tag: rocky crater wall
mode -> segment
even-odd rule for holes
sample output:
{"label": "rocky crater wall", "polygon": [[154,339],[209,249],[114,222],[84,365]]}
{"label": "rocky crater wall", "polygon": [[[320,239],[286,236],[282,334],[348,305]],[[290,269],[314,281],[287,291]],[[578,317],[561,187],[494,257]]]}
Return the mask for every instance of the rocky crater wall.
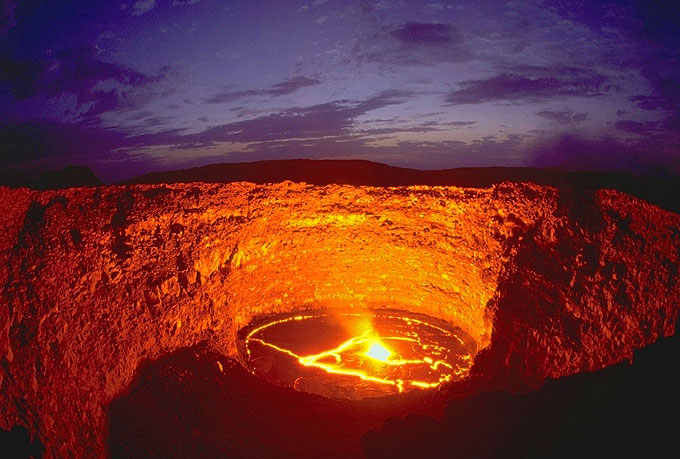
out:
{"label": "rocky crater wall", "polygon": [[1,281],[0,336],[0,428],[24,425],[43,441],[50,457],[105,453],[107,405],[128,386],[141,362],[205,340],[223,354],[237,359],[237,330],[265,315],[326,307],[397,308],[432,315],[462,327],[483,349],[472,371],[498,385],[537,385],[545,378],[592,370],[629,358],[635,349],[673,332],[680,292],[677,272],[680,243],[680,217],[620,193],[604,191],[582,194],[533,185],[505,183],[486,190],[423,186],[388,188],[310,185],[287,182],[273,185],[213,184],[142,185],[56,191],[0,190],[0,220],[5,231],[0,236]]}

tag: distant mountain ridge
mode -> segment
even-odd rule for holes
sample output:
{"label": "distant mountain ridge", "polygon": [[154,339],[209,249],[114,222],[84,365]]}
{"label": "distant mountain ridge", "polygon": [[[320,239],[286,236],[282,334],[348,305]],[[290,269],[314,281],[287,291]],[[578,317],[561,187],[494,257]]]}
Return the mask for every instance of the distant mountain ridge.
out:
{"label": "distant mountain ridge", "polygon": [[553,168],[509,167],[476,167],[435,170],[421,170],[397,167],[364,160],[324,160],[295,159],[291,160],[273,160],[238,163],[221,163],[181,170],[145,174],[118,184],[151,184],[196,182],[225,183],[240,181],[259,183],[274,183],[284,181],[305,182],[316,185],[343,184],[358,186],[406,186],[415,185],[477,187],[488,187],[504,181],[521,182],[533,182],[538,184],[579,190],[614,189],[634,195],[666,209],[680,213],[680,204],[677,198],[680,194],[680,184],[677,177],[655,176],[642,176],[627,172],[569,171]]}
{"label": "distant mountain ridge", "polygon": [[[184,183],[196,182],[225,183],[244,181],[262,184],[286,181],[303,182],[315,185],[341,184],[357,186],[375,186],[380,187],[422,185],[485,188],[504,181],[533,183],[577,190],[614,189],[631,194],[673,212],[680,213],[680,181],[678,177],[665,175],[640,175],[627,172],[570,171],[557,168],[510,167],[472,167],[435,170],[422,170],[398,167],[365,160],[327,160],[293,159],[289,160],[268,160],[252,162],[220,163],[186,169],[149,173],[116,183],[118,185]],[[0,185],[12,187],[27,187],[39,190],[62,189],[73,187],[93,187],[105,185],[89,168],[82,166],[69,166],[60,171],[49,171],[26,174],[8,173],[0,174]]]}

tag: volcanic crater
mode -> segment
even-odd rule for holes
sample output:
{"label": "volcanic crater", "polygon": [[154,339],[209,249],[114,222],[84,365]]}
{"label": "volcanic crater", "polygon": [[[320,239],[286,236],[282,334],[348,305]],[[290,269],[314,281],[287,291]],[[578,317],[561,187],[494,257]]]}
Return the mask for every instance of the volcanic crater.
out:
{"label": "volcanic crater", "polygon": [[[507,181],[484,189],[437,186],[377,187],[296,183],[258,184],[241,182],[111,186],[50,191],[0,189],[2,307],[0,311],[0,425],[5,431],[21,425],[43,446],[47,457],[165,455],[238,455],[273,456],[378,454],[376,434],[387,418],[415,413],[441,418],[449,400],[462,400],[491,391],[525,392],[540,389],[546,380],[597,370],[632,359],[635,350],[674,334],[679,302],[680,216],[623,193],[610,190],[579,191]],[[325,397],[271,384],[243,369],[249,365],[243,350],[244,331],[271,320],[339,310],[376,314],[397,311],[417,317],[428,316],[457,329],[470,341],[474,362],[461,380],[390,396],[350,399]],[[390,358],[378,349],[379,360]]]}

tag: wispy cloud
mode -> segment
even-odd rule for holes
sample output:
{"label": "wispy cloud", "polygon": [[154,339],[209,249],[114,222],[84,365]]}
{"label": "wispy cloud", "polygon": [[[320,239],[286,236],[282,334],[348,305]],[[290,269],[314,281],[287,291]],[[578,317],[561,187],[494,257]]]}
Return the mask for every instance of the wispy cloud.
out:
{"label": "wispy cloud", "polygon": [[150,11],[154,8],[156,4],[156,0],[140,0],[135,2],[132,8],[131,14],[134,16],[138,16],[146,13]]}
{"label": "wispy cloud", "polygon": [[647,136],[652,135],[659,132],[660,122],[642,122],[634,120],[621,120],[614,123],[615,127],[619,130],[630,134],[634,134],[643,136]]}
{"label": "wispy cloud", "polygon": [[434,23],[406,22],[395,27],[385,28],[371,36],[361,40],[357,40],[353,50],[353,57],[359,64],[370,63],[388,64],[396,66],[402,66],[425,65],[429,66],[450,63],[467,62],[473,57],[469,47],[459,32],[451,24]]}
{"label": "wispy cloud", "polygon": [[439,44],[459,41],[459,37],[455,36],[453,28],[449,24],[408,22],[392,30],[391,34],[401,41],[406,43],[429,44]]}
{"label": "wispy cloud", "polygon": [[441,3],[427,3],[424,8],[427,10],[440,11],[441,11],[447,8],[448,7]]}
{"label": "wispy cloud", "polygon": [[631,96],[630,100],[636,103],[640,109],[650,111],[654,111],[658,110],[664,112],[665,119],[664,123],[667,128],[676,132],[680,132],[680,74],[670,75],[661,75],[655,72],[647,71],[645,75],[650,86],[651,93]]}
{"label": "wispy cloud", "polygon": [[551,110],[543,110],[535,113],[536,115],[555,123],[563,125],[573,125],[581,123],[587,119],[587,113],[576,113],[570,110],[557,111]]}
{"label": "wispy cloud", "polygon": [[148,75],[121,64],[105,62],[96,57],[96,50],[92,47],[82,47],[75,49],[64,49],[54,52],[45,60],[35,61],[8,59],[0,59],[0,85],[5,85],[16,100],[25,100],[38,96],[50,99],[65,97],[75,98],[78,111],[83,113],[81,117],[92,117],[106,111],[142,104],[153,96],[149,89],[166,79],[172,72],[171,67],[163,67],[157,75]]}
{"label": "wispy cloud", "polygon": [[238,91],[225,91],[215,94],[204,101],[209,104],[217,104],[230,102],[244,98],[251,97],[260,97],[264,96],[275,97],[291,94],[303,88],[317,85],[321,83],[319,80],[302,75],[298,75],[285,80],[270,87],[265,89],[257,89]]}
{"label": "wispy cloud", "polygon": [[308,139],[337,136],[350,134],[357,118],[371,111],[404,102],[411,97],[412,93],[400,91],[387,91],[361,101],[337,101],[301,108],[292,108],[278,113],[216,126],[199,133],[183,135],[179,130],[174,129],[154,134],[142,135],[130,139],[131,144],[138,146],[163,145],[210,145],[216,142],[241,142],[245,143],[286,140],[291,139]]}
{"label": "wispy cloud", "polygon": [[459,83],[459,89],[451,92],[446,96],[445,101],[450,104],[456,105],[465,104],[478,104],[487,102],[506,101],[535,101],[558,97],[571,96],[590,97],[603,94],[606,89],[605,85],[608,81],[607,77],[598,74],[580,77],[531,77],[508,73],[504,73],[485,79],[464,81]]}

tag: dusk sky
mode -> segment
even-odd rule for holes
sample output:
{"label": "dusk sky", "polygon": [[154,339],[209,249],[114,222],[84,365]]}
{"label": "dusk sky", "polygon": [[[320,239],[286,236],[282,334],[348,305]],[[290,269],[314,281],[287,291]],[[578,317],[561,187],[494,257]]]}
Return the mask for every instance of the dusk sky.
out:
{"label": "dusk sky", "polygon": [[366,159],[399,166],[434,169],[468,166],[562,166],[570,168],[680,171],[680,6],[671,1],[398,1],[306,0],[302,1],[174,0],[58,0],[0,0],[0,167],[6,171],[86,165],[108,183],[144,173],[213,163],[291,158]]}

